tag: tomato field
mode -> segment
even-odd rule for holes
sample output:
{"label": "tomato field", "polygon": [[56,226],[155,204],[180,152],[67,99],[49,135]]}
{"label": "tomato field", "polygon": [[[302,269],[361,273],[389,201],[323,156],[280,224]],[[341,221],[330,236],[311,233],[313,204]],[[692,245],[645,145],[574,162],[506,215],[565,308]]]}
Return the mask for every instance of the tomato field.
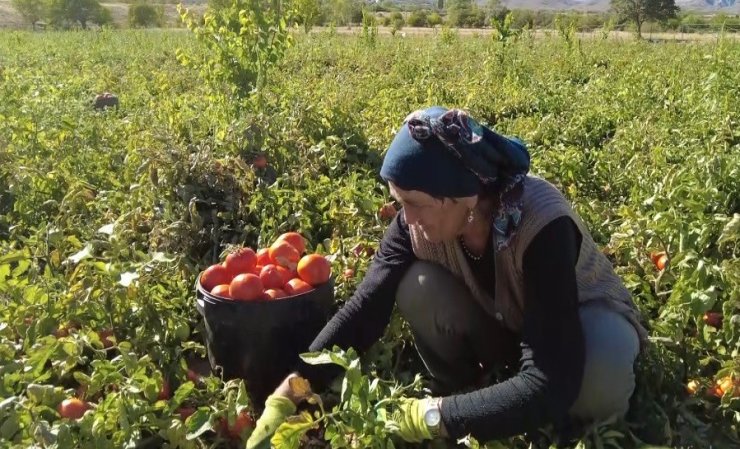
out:
{"label": "tomato field", "polygon": [[[0,43],[0,448],[243,447],[255,417],[246,384],[198,374],[189,363],[205,356],[203,323],[194,305],[196,275],[237,246],[263,248],[284,232],[297,231],[307,238],[307,252],[325,254],[332,263],[337,305],[348,299],[363,276],[390,216],[388,190],[377,175],[384,151],[406,114],[420,107],[437,104],[463,108],[499,132],[522,137],[532,153],[532,171],[562,188],[635,298],[650,332],[651,344],[638,361],[638,387],[627,419],[594,428],[573,444],[582,447],[739,447],[740,415],[740,44],[729,38],[694,44],[595,39],[582,41],[565,31],[548,38],[506,35],[461,37],[449,29],[428,37],[378,36],[367,30],[356,36],[298,32],[260,53],[271,68],[252,79],[231,65],[194,33],[181,31],[2,32]],[[321,447],[321,438],[298,437],[311,427],[321,427],[332,447],[412,447],[390,436],[376,402],[420,389],[423,382],[405,324],[395,317],[382,340],[359,359],[352,351],[313,356],[314,361],[331,360],[347,368],[345,379],[324,395],[322,409],[296,417],[272,442],[278,447]],[[549,447],[549,435],[544,432],[490,443],[489,448]],[[117,108],[93,109],[94,96],[109,91],[121,99]]]}

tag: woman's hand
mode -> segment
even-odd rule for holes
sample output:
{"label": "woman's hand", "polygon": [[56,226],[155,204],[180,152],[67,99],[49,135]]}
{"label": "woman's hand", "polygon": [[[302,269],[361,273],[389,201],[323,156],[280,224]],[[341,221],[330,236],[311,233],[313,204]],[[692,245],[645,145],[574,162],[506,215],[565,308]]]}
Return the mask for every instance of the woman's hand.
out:
{"label": "woman's hand", "polygon": [[270,445],[270,441],[277,428],[290,416],[295,413],[297,405],[304,399],[296,395],[290,385],[290,379],[299,377],[295,373],[288,376],[269,397],[265,400],[265,408],[262,414],[255,424],[255,427],[246,445],[246,449],[251,449],[264,448],[269,449]]}
{"label": "woman's hand", "polygon": [[[430,430],[425,422],[424,416],[429,398],[423,399],[403,398],[396,409],[392,413],[392,420],[398,424],[399,428],[396,433],[405,441],[418,443],[428,439],[430,440],[434,438]],[[439,436],[446,437],[446,431],[441,421]]]}

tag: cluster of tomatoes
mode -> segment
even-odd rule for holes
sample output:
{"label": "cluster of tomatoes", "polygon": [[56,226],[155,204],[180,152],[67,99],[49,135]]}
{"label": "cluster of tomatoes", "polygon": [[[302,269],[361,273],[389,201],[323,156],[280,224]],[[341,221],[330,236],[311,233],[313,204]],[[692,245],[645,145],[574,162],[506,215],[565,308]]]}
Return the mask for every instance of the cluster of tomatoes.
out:
{"label": "cluster of tomatoes", "polygon": [[247,301],[277,299],[309,292],[318,286],[327,282],[331,275],[331,265],[325,257],[317,253],[306,254],[305,238],[296,232],[286,232],[278,237],[269,247],[255,251],[248,247],[241,248],[227,255],[222,263],[212,265],[203,272],[199,279],[201,286],[213,296],[236,301]]}
{"label": "cluster of tomatoes", "polygon": [[709,396],[721,398],[726,394],[730,394],[734,397],[740,397],[740,379],[735,379],[731,376],[725,376],[718,379],[712,385],[704,385],[698,380],[693,380],[689,381],[686,388],[688,393],[694,395],[698,394],[703,390]]}

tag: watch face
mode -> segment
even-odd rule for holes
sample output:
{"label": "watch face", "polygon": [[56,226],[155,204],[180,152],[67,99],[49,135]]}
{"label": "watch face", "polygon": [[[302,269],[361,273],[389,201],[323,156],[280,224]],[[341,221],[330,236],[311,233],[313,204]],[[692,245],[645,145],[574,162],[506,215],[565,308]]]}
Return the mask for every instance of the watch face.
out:
{"label": "watch face", "polygon": [[428,410],[425,415],[425,423],[429,426],[436,426],[440,423],[441,417],[439,410],[435,409],[431,409],[433,410]]}

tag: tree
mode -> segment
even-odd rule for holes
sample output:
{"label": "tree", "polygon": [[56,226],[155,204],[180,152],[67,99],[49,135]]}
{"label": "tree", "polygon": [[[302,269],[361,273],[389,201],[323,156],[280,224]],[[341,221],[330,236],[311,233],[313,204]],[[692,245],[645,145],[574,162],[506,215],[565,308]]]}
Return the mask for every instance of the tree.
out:
{"label": "tree", "polygon": [[674,0],[611,0],[611,9],[618,15],[621,20],[628,20],[632,22],[636,25],[638,38],[642,38],[641,31],[642,25],[647,21],[664,21],[675,17],[679,9],[676,5]]}
{"label": "tree", "polygon": [[49,18],[52,25],[63,28],[67,28],[79,24],[83,29],[87,28],[88,22],[99,25],[103,25],[112,22],[110,11],[105,8],[96,0],[51,0],[49,8]]}
{"label": "tree", "polygon": [[501,0],[487,0],[485,7],[486,17],[489,23],[493,23],[495,20],[502,21],[506,16],[509,12],[508,8],[507,8],[502,4]]}
{"label": "tree", "polygon": [[299,20],[303,25],[305,33],[309,33],[315,23],[321,12],[320,4],[319,0],[296,0],[295,5]]}
{"label": "tree", "polygon": [[473,14],[473,0],[451,0],[448,12],[448,25],[456,27],[461,27],[468,24]]}
{"label": "tree", "polygon": [[33,29],[35,30],[35,24],[44,17],[45,11],[45,5],[43,0],[12,0],[12,5],[16,10],[25,20],[31,24]]}
{"label": "tree", "polygon": [[130,6],[129,11],[129,24],[132,28],[141,27],[157,27],[161,26],[164,13],[162,6],[157,7],[144,3],[137,3]]}

